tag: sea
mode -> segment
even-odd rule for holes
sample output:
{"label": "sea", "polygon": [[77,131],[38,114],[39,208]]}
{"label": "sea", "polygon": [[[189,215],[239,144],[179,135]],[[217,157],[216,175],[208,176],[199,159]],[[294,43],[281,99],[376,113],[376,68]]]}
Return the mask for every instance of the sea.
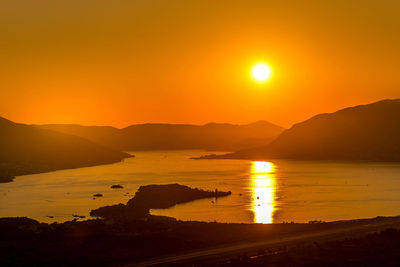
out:
{"label": "sea", "polygon": [[[195,160],[190,158],[212,153],[224,153],[198,150],[175,150],[173,151],[151,151],[131,152],[135,157],[113,164],[57,171],[16,177],[12,183],[0,183],[0,217],[27,217],[43,222],[62,222],[72,220],[78,216],[86,216],[78,220],[90,219],[90,210],[103,206],[124,203],[133,197],[139,186],[153,184],[171,184],[176,183],[207,190],[231,191],[232,195],[225,197],[204,199],[182,204],[166,209],[153,209],[150,214],[174,217],[179,220],[236,223],[267,223],[326,221],[330,221],[400,215],[400,163],[314,161],[275,160],[267,161],[235,160]],[[112,189],[111,185],[120,185],[124,188]],[[93,197],[100,193],[102,197]]]}

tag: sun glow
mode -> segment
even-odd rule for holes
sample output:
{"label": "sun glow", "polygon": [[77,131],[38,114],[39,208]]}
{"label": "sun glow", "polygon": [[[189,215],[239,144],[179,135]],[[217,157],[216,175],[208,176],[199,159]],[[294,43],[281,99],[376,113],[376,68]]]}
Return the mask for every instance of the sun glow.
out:
{"label": "sun glow", "polygon": [[253,162],[252,163],[252,173],[261,174],[270,173],[274,171],[274,165],[271,163],[269,162],[255,161]]}
{"label": "sun glow", "polygon": [[251,73],[254,79],[259,82],[264,82],[269,80],[271,76],[272,72],[270,67],[267,65],[263,63],[261,63],[256,65],[252,68],[252,69]]}

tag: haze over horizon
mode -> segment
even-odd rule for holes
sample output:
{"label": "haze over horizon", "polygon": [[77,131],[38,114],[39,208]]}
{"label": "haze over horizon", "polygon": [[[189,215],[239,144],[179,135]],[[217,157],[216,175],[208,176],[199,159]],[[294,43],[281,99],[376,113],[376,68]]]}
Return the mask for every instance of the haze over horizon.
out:
{"label": "haze over horizon", "polygon": [[[73,123],[84,125],[110,125],[120,128],[133,124],[154,122],[202,124],[210,122],[242,124],[265,120],[287,128],[318,113],[333,112],[342,108],[390,98],[400,98],[399,51],[400,42],[399,25],[400,2],[392,0],[380,1],[288,1],[284,3],[272,1],[155,1],[53,1],[45,0],[32,2],[26,1],[3,1],[0,11],[0,54],[3,63],[0,68],[0,115],[13,121],[30,124]],[[250,76],[251,67],[260,62],[266,62],[272,69],[271,79],[265,83],[254,82]]]}
{"label": "haze over horizon", "polygon": [[249,266],[400,266],[400,0],[39,0],[0,0],[0,266]]}

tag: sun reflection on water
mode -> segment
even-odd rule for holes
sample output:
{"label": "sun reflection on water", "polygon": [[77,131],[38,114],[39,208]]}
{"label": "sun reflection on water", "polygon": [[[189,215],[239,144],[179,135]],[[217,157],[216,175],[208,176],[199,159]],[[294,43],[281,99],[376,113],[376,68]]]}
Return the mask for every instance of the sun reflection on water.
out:
{"label": "sun reflection on water", "polygon": [[254,222],[259,223],[273,223],[273,214],[275,210],[275,201],[276,179],[274,172],[275,167],[273,163],[267,162],[257,161],[253,161],[251,168],[251,179],[252,201],[252,209],[254,213]]}

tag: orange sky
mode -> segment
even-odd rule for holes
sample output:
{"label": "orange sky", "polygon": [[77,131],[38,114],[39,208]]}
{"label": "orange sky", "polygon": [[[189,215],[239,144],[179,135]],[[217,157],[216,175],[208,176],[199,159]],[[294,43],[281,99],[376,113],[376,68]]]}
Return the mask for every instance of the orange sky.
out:
{"label": "orange sky", "polygon": [[[1,2],[0,16],[0,116],[19,122],[32,123],[76,123],[88,125],[112,125],[120,127],[135,123],[156,122],[201,124],[212,121],[217,122],[246,123],[259,120],[267,120],[286,127],[321,112],[331,112],[343,107],[372,102],[383,98],[400,98],[400,0],[333,1],[307,0],[302,1],[168,0],[112,0],[53,0],[21,1],[9,0]],[[254,83],[249,74],[251,66],[258,62],[266,62],[273,68],[273,76],[270,82],[263,84]]]}

